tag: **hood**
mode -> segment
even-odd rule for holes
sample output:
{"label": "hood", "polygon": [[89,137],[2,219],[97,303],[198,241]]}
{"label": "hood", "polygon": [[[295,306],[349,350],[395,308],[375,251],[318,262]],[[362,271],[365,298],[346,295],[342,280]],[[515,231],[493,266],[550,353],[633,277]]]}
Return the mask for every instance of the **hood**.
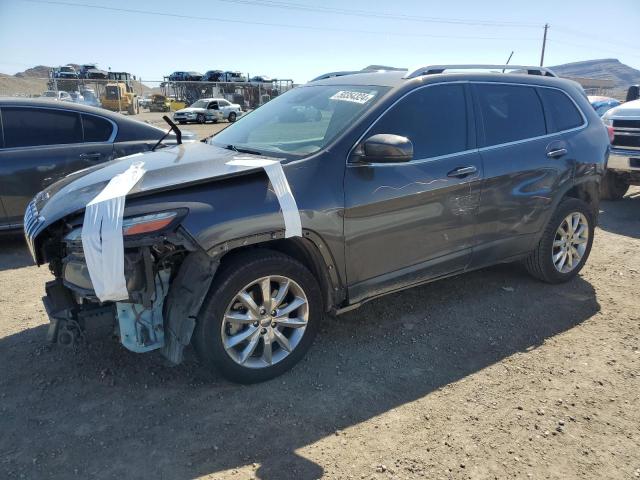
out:
{"label": "hood", "polygon": [[192,107],[188,107],[176,111],[175,113],[205,113],[207,109],[202,108]]}
{"label": "hood", "polygon": [[232,166],[225,164],[232,159],[257,159],[282,160],[269,157],[251,156],[201,142],[162,148],[154,152],[136,154],[73,173],[52,185],[36,196],[37,208],[40,216],[44,218],[42,229],[56,221],[72,213],[81,211],[107,184],[114,176],[125,171],[134,163],[142,162],[145,173],[141,180],[131,190],[127,197],[147,194],[151,192],[178,188],[193,184],[223,179],[255,172],[261,169]]}
{"label": "hood", "polygon": [[605,118],[616,117],[640,117],[640,100],[636,100],[624,103],[610,110],[605,114]]}

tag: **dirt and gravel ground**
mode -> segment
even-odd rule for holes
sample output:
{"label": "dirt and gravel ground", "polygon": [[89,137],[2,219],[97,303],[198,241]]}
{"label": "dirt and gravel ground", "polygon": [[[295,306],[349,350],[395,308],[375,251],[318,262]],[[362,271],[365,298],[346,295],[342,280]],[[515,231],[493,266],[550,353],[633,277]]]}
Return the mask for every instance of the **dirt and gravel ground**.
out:
{"label": "dirt and gravel ground", "polygon": [[158,355],[129,353],[114,341],[103,341],[71,351],[45,345],[46,319],[40,300],[49,272],[33,266],[20,239],[0,239],[0,479],[136,478],[183,479],[201,478],[243,479],[528,478],[632,479],[640,477],[640,190],[636,188],[623,202],[604,203],[591,258],[580,276],[568,284],[552,286],[536,282],[515,266],[503,265],[388,296],[338,318],[328,318],[308,357],[288,374],[264,384],[240,387],[200,368],[191,355],[183,366],[166,368]]}

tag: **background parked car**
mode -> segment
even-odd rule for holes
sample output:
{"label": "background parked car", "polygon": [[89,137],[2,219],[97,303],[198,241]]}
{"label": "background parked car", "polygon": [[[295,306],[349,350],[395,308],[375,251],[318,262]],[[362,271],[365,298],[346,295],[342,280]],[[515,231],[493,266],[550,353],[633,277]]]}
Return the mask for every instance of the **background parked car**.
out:
{"label": "background parked car", "polygon": [[246,82],[247,80],[246,78],[241,72],[237,71],[227,71],[223,73],[223,80],[221,81],[228,82]]}
{"label": "background parked car", "polygon": [[588,96],[589,101],[598,114],[601,118],[606,112],[612,108],[619,106],[621,102],[613,98],[602,96]]}
{"label": "background parked car", "polygon": [[82,103],[89,106],[97,107],[101,106],[100,102],[96,93],[92,88],[85,88],[79,91],[84,99]]}
{"label": "background parked car", "polygon": [[74,67],[70,65],[66,65],[59,68],[56,73],[55,77],[62,79],[75,79],[79,78],[79,75],[76,71]]}
{"label": "background parked car", "polygon": [[202,124],[208,121],[218,122],[219,120],[233,118],[229,121],[234,121],[240,113],[240,106],[236,104],[231,104],[224,99],[218,98],[209,98],[207,99],[201,99],[195,102],[190,106],[176,111],[173,116],[174,120],[181,124],[190,122],[194,122]]}
{"label": "background parked car", "polygon": [[223,76],[224,72],[220,70],[209,70],[203,75],[202,80],[202,81],[213,82],[219,82]]}
{"label": "background parked car", "polygon": [[[0,100],[0,114],[2,129],[0,136],[0,230],[8,230],[21,227],[26,205],[36,193],[70,173],[123,156],[150,150],[164,134],[165,130],[104,110],[73,103],[60,103],[43,100],[8,98]],[[197,137],[187,132],[183,132],[183,141],[195,141]],[[175,135],[167,137],[167,143],[175,143]]]}
{"label": "background parked car", "polygon": [[193,71],[186,72],[186,73],[184,77],[184,80],[189,81],[198,81],[202,80],[203,75],[200,73]]}
{"label": "background parked car", "polygon": [[270,83],[274,81],[275,80],[270,77],[262,75],[257,76],[251,77],[250,81],[252,82],[261,83]]}
{"label": "background parked car", "polygon": [[168,76],[169,81],[184,81],[186,76],[187,72],[181,71],[176,71],[171,74]]}
{"label": "background parked car", "polygon": [[55,91],[49,90],[51,91],[45,91],[42,95],[43,98],[51,99],[55,100],[72,102],[74,100],[73,99],[69,93],[65,91]]}
{"label": "background parked car", "polygon": [[82,94],[78,91],[74,91],[69,93],[73,102],[78,103],[84,103],[84,98]]}

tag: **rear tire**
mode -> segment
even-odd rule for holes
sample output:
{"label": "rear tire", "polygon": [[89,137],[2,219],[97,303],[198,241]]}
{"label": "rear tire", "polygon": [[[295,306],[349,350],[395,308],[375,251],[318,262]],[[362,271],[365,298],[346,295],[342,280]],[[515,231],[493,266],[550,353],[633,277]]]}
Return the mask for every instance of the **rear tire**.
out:
{"label": "rear tire", "polygon": [[602,179],[600,187],[600,198],[604,200],[618,200],[622,199],[628,190],[630,185],[626,178],[619,174],[611,171],[607,171]]}
{"label": "rear tire", "polygon": [[[258,249],[237,255],[222,266],[216,277],[199,313],[193,341],[198,356],[205,365],[218,371],[229,380],[241,383],[254,383],[264,381],[282,374],[294,366],[308,351],[318,331],[323,314],[321,291],[315,278],[303,264],[284,254],[266,249]],[[270,298],[265,302],[263,291],[269,291]],[[300,304],[289,312],[285,311]]]}
{"label": "rear tire", "polygon": [[[573,198],[569,198],[564,200],[559,204],[547,225],[536,248],[525,261],[525,267],[532,276],[547,283],[560,283],[568,281],[580,272],[589,256],[593,241],[595,220],[593,210],[583,201]],[[577,226],[575,233],[567,221],[569,218],[576,220]],[[563,263],[563,253],[566,249],[568,254],[564,256],[565,263]],[[567,232],[566,236],[561,232]]]}

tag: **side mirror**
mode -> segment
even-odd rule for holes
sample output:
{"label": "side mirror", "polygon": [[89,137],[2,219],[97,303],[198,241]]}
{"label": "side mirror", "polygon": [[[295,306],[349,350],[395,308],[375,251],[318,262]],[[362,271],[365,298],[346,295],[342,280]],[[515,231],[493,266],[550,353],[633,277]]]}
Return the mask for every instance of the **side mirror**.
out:
{"label": "side mirror", "polygon": [[402,136],[391,134],[376,134],[366,139],[355,149],[353,161],[363,163],[398,163],[411,161],[413,157],[413,143],[407,138]]}

